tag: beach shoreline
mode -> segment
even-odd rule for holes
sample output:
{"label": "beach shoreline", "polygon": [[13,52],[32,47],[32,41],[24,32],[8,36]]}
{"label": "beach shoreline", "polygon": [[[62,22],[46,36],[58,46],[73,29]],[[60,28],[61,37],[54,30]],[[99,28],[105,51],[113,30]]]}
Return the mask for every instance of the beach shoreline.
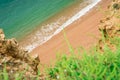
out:
{"label": "beach shoreline", "polygon": [[[32,33],[27,36],[26,36],[21,40],[19,41],[21,46],[23,46],[26,50],[31,51],[35,48],[39,46],[40,45],[44,44],[46,42],[52,37],[58,33],[55,32],[59,32],[58,29],[72,17],[84,8],[89,5],[89,4],[93,1],[90,0],[82,2],[82,4],[80,3],[75,3],[61,11],[57,14],[53,16],[49,19],[41,24],[34,30],[33,31]],[[44,29],[41,29],[42,28]]]}
{"label": "beach shoreline", "polygon": [[[99,38],[99,32],[98,28],[99,22],[103,16],[103,15],[98,9],[99,6],[101,6],[101,8],[106,9],[111,0],[103,0],[93,8],[86,14],[74,22],[69,25],[64,30],[68,39],[70,43],[73,47],[74,49],[81,46],[85,48],[89,48],[91,46],[95,45],[97,42]],[[31,53],[32,56],[33,54],[33,56],[37,54],[39,55],[39,57],[41,64],[45,64],[46,65],[52,63],[54,63],[56,59],[56,54],[58,53],[62,54],[63,53],[67,53],[68,55],[69,51],[68,46],[66,43],[65,39],[64,38],[64,34],[62,30],[61,32],[54,36],[48,41],[46,42],[42,45],[35,48]]]}

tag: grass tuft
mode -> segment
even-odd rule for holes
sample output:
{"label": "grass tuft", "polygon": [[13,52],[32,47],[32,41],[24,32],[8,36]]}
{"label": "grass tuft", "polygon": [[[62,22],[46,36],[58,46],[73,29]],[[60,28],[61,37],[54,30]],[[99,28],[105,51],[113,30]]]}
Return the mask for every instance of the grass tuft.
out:
{"label": "grass tuft", "polygon": [[56,63],[54,67],[55,68],[49,68],[47,74],[48,72],[49,78],[48,76],[48,80],[57,80],[55,79],[64,80],[119,80],[120,76],[120,57],[119,59],[120,55],[120,43],[119,45],[120,39],[118,38],[113,38],[115,39],[111,39],[111,43],[112,42],[116,45],[117,49],[116,51],[112,51],[106,44],[104,48],[104,53],[102,53],[95,50],[97,49],[92,49],[95,51],[88,52],[86,51],[81,53],[85,53],[84,54],[81,59],[77,56],[72,54],[76,54],[75,53],[71,54],[72,55],[68,57],[67,55],[61,56]]}

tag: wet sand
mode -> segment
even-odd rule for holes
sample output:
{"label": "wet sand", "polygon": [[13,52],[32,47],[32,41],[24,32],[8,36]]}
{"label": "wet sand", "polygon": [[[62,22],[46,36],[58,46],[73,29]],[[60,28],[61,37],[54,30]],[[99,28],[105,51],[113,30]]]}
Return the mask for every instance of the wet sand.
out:
{"label": "wet sand", "polygon": [[62,54],[69,54],[70,52],[69,53],[69,48],[64,37],[64,33],[65,32],[68,39],[73,48],[75,49],[82,46],[83,47],[87,49],[96,44],[99,38],[100,34],[99,29],[98,31],[98,26],[100,22],[100,20],[103,16],[102,12],[99,9],[99,7],[103,8],[103,10],[105,10],[110,2],[112,0],[103,0],[91,10],[85,15],[81,17],[81,18],[74,22],[66,28],[65,27],[64,32],[62,30],[59,34],[58,34],[53,37],[48,41],[42,45],[36,48],[31,52],[32,54],[33,55],[38,54],[40,59],[41,64],[43,64],[47,65],[55,62],[56,58],[56,55],[57,53]]}

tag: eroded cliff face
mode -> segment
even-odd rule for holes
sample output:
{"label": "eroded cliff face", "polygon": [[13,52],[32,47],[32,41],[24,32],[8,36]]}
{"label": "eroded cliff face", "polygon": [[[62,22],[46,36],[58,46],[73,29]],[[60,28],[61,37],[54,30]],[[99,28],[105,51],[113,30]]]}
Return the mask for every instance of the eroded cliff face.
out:
{"label": "eroded cliff face", "polygon": [[28,52],[23,49],[23,48],[19,46],[18,42],[14,39],[6,39],[4,34],[2,30],[0,28],[0,71],[4,70],[2,69],[6,67],[7,72],[10,74],[9,76],[13,77],[12,73],[13,74],[17,73],[16,72],[25,70],[28,66],[29,68],[27,72],[27,75],[25,76],[29,76],[33,74],[36,74],[38,69],[37,68],[37,67],[39,63],[39,62],[38,58],[35,59],[31,56],[30,56]]}
{"label": "eroded cliff face", "polygon": [[105,44],[109,46],[108,47],[114,51],[115,49],[116,51],[116,48],[112,40],[114,40],[116,38],[120,38],[120,0],[113,0],[113,2],[108,6],[107,15],[105,15],[105,19],[104,17],[100,22],[99,29],[100,30],[102,35],[101,34],[102,38],[102,39],[99,40],[99,45],[100,43],[99,48],[102,50],[102,52],[105,46]]}
{"label": "eroded cliff face", "polygon": [[27,52],[27,51],[24,50],[20,47],[19,46],[16,40],[14,39],[5,39],[5,36],[2,30],[0,28],[0,53],[3,55],[12,56],[14,58],[25,59],[22,57],[26,57],[25,56]]}

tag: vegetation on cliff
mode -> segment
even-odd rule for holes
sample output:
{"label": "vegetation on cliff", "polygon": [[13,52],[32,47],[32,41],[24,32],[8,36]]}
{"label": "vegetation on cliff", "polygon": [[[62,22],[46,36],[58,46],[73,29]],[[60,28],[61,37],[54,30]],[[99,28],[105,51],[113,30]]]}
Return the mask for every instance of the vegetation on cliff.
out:
{"label": "vegetation on cliff", "polygon": [[[69,57],[65,55],[59,56],[59,57],[54,67],[49,67],[46,72],[46,77],[43,79],[52,80],[57,80],[55,79],[62,80],[107,80],[119,80],[120,76],[120,31],[120,0],[113,0],[113,1],[108,7],[107,15],[100,21],[99,29],[101,33],[101,37],[99,41],[98,42],[97,46],[93,48],[89,51],[87,51],[82,48],[78,48],[78,54],[74,55],[74,48],[73,50],[70,46],[71,53],[71,57],[70,55]],[[40,80],[42,79],[40,73],[37,68],[38,64],[39,64],[38,60],[32,59],[32,58],[28,53],[28,52],[21,48],[18,44],[15,39],[5,39],[5,36],[1,30],[0,31],[0,80],[36,80]],[[38,75],[37,73],[38,71]]]}
{"label": "vegetation on cliff", "polygon": [[38,71],[37,69],[38,63],[39,65],[39,61],[37,58],[37,60],[33,58],[31,58],[33,57],[29,55],[28,52],[21,48],[15,39],[5,39],[5,36],[2,30],[0,28],[0,80],[3,80],[3,75],[5,75],[4,73],[5,71],[9,73],[7,73],[9,77],[9,79],[13,80],[14,79],[15,79],[13,75],[18,74],[18,72],[24,71],[27,70],[24,74],[26,74],[23,76],[28,77],[32,76],[31,77],[33,76],[30,75],[36,75],[37,71]]}
{"label": "vegetation on cliff", "polygon": [[[119,80],[120,78],[120,58],[119,60],[120,54],[120,1],[118,0],[113,0],[113,1],[108,7],[107,15],[105,15],[105,19],[104,17],[100,22],[99,29],[101,33],[101,38],[98,43],[97,46],[89,51],[88,51],[81,49],[78,48],[78,55],[75,55],[72,53],[70,57],[66,56],[67,55],[60,57],[62,58],[58,58],[58,60],[53,68],[49,68],[48,71],[48,80],[54,79],[65,80]],[[70,48],[71,51],[74,52],[74,49]],[[83,54],[85,55],[82,55]]]}

